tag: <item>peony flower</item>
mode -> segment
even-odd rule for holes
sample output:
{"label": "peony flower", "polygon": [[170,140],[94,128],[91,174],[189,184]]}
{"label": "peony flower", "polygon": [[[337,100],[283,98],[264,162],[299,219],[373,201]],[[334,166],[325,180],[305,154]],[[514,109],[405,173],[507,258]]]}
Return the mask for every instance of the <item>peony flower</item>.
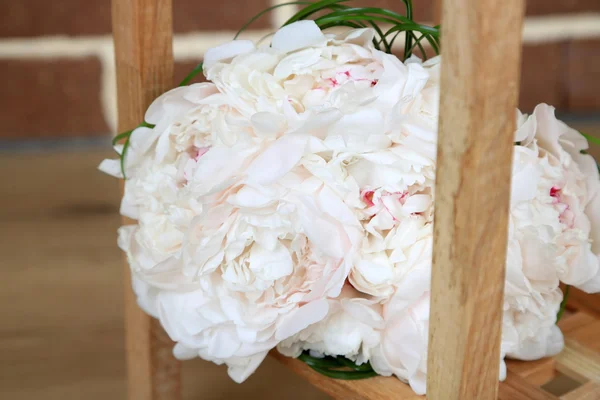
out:
{"label": "peony flower", "polygon": [[[226,366],[235,382],[245,381],[273,347],[292,357],[309,350],[314,356],[343,356],[360,364],[369,362],[380,375],[396,375],[420,394],[425,393],[439,91],[439,57],[423,62],[415,56],[403,62],[374,48],[372,29],[354,29],[338,36],[321,31],[313,21],[300,21],[277,30],[269,47],[240,39],[214,48],[205,54],[204,73],[211,82],[174,89],[155,100],[145,115],[146,124],[131,133],[124,165],[127,177],[120,213],[138,221],[119,230],[119,246],[127,253],[139,306],[159,320],[176,344],[174,354],[183,360],[197,356]],[[551,106],[539,105],[530,117],[517,112],[508,242],[502,340],[501,379],[505,377],[504,357],[534,359],[555,354],[562,348],[563,338],[554,321],[562,298],[560,281],[590,292],[600,291],[600,178],[592,158],[585,154],[587,140],[555,118]],[[121,177],[119,160],[104,160],[99,169]]]}
{"label": "peony flower", "polygon": [[[556,316],[562,299],[562,294],[558,285],[562,282],[585,289],[593,287],[598,277],[598,254],[594,254],[590,240],[591,223],[585,211],[591,199],[598,190],[598,173],[590,168],[591,157],[579,153],[588,147],[584,137],[554,118],[554,109],[542,103],[530,117],[521,116],[516,136],[523,146],[515,146],[507,263],[502,350],[508,357],[528,360],[555,355],[562,349],[563,339],[559,329],[555,325]],[[579,165],[593,178],[587,180]]]}
{"label": "peony flower", "polygon": [[404,382],[408,383],[417,394],[425,394],[426,384],[427,354],[430,298],[429,290],[431,268],[412,271],[405,275],[402,281],[389,301],[383,307],[384,328],[381,333],[381,343],[373,352],[371,363],[375,371],[381,375],[387,376],[394,375]]}
{"label": "peony flower", "polygon": [[380,331],[383,326],[383,319],[381,315],[381,307],[376,300],[370,299],[356,291],[350,285],[346,285],[338,298],[328,300],[329,306],[327,317],[279,343],[278,350],[283,354],[290,357],[297,357],[305,350],[310,350],[312,355],[317,357],[332,356],[343,356],[355,362],[359,365],[368,361],[371,357],[371,350],[379,345],[380,339]]}

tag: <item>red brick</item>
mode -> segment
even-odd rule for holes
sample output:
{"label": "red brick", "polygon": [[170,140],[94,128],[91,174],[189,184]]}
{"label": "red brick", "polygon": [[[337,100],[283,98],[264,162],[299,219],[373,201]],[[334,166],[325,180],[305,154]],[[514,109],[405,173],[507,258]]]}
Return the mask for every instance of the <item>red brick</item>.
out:
{"label": "red brick", "polygon": [[90,136],[108,135],[109,129],[104,119],[100,100],[101,76],[101,64],[96,58],[79,59],[33,60],[0,60],[0,76],[5,77],[0,95],[0,107],[3,116],[0,131],[0,138],[44,138]]}
{"label": "red brick", "polygon": [[[111,9],[110,0],[1,0],[0,5],[0,37],[30,37],[50,35],[89,35],[106,34],[111,31]],[[270,5],[269,0],[221,0],[217,2],[213,2],[198,0],[175,0],[173,9],[174,27],[175,32],[209,31],[220,30],[237,30],[250,18]],[[265,28],[270,26],[270,20],[268,15],[253,24],[253,28]]]}
{"label": "red brick", "polygon": [[570,42],[567,61],[568,61],[565,71],[565,78],[567,83],[568,93],[568,110],[574,112],[596,112],[600,111],[600,39],[589,39]]}
{"label": "red brick", "polygon": [[536,105],[543,102],[550,104],[563,111],[566,111],[567,105],[565,93],[565,83],[563,79],[566,54],[568,43],[563,43],[540,44],[534,45],[525,45],[523,49],[522,62],[520,100],[519,105],[522,111],[527,112],[531,112]]}
{"label": "red brick", "polygon": [[75,35],[91,35],[108,33],[110,29],[111,9],[110,0],[56,0],[52,1],[44,0],[1,0],[0,5],[0,37],[27,37],[64,34]]}

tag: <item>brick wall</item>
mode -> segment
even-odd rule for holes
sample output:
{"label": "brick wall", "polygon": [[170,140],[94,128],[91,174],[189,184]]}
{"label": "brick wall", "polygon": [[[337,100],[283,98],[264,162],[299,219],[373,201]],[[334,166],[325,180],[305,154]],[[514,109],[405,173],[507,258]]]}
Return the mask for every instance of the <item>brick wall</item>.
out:
{"label": "brick wall", "polygon": [[[0,139],[87,137],[106,135],[114,129],[116,119],[113,53],[110,32],[110,0],[1,0],[0,5],[0,74],[5,85],[0,93],[0,108],[3,122],[0,127]],[[524,36],[523,72],[521,94],[521,109],[528,111],[538,102],[549,102],[565,113],[600,113],[600,0],[527,0],[527,14]],[[235,31],[251,16],[278,0],[174,0],[175,55],[176,59],[175,81],[179,80],[198,62],[207,48],[230,39]],[[260,20],[246,36],[252,38],[259,38],[283,22],[293,10],[287,7]],[[416,19],[428,21],[432,19],[431,0],[414,0]],[[402,11],[401,0],[356,0],[351,3],[367,6],[380,6]]]}

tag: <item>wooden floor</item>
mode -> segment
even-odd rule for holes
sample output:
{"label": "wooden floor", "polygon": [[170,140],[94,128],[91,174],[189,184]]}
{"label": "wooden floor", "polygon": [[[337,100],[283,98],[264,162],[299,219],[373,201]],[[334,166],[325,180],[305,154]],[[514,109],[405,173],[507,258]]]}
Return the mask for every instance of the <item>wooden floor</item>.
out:
{"label": "wooden floor", "polygon": [[[5,400],[112,400],[125,399],[124,355],[122,309],[122,256],[116,245],[116,230],[119,224],[118,208],[119,194],[117,180],[97,172],[96,165],[111,153],[94,150],[9,155],[0,153],[0,322],[0,399]],[[273,360],[268,358],[255,375],[242,385],[235,384],[227,377],[225,369],[199,360],[184,362],[184,385],[185,399],[203,400],[268,399],[306,399],[319,400],[328,398]],[[587,125],[586,131],[600,136],[598,125]]]}
{"label": "wooden floor", "polygon": [[[124,355],[122,309],[122,256],[116,245],[116,230],[119,224],[117,209],[119,193],[117,181],[96,171],[97,164],[111,153],[96,151],[80,151],[64,153],[15,155],[0,154],[0,326],[0,400],[88,400],[125,399]],[[185,399],[203,400],[232,399],[324,399],[328,398],[273,360],[268,358],[258,372],[241,385],[233,383],[228,377],[224,368],[199,360],[184,362],[184,385]]]}

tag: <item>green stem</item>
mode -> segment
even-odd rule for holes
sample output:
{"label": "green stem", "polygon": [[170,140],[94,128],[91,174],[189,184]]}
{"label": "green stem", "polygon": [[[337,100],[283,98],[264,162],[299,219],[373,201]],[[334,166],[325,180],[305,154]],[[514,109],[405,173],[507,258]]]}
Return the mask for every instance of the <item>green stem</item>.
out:
{"label": "green stem", "polygon": [[566,309],[567,302],[569,294],[570,286],[571,285],[567,285],[565,291],[562,302],[561,302],[557,316],[556,322],[558,323],[562,317]]}
{"label": "green stem", "polygon": [[189,82],[197,75],[201,72],[202,72],[203,66],[203,62],[200,62],[178,85],[179,87],[188,85]]}
{"label": "green stem", "polygon": [[[405,39],[404,56],[404,60],[408,59],[411,56],[413,47],[412,44],[412,40],[413,36],[409,34],[406,34]],[[408,19],[412,21],[413,20],[412,9],[412,1],[410,0],[403,0],[404,3],[406,8],[407,15],[406,15]]]}

